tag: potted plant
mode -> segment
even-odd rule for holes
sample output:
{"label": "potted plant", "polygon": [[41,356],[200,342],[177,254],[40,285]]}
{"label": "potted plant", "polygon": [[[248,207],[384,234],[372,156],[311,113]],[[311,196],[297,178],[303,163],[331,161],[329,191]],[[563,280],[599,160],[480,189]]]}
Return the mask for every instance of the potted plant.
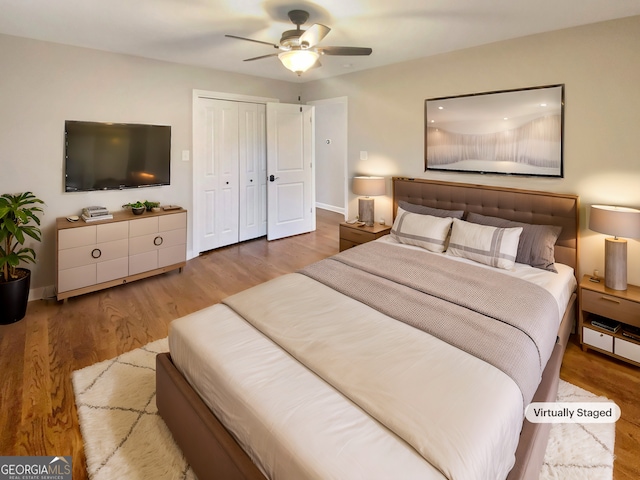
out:
{"label": "potted plant", "polygon": [[147,211],[152,211],[156,212],[159,211],[160,202],[144,200],[146,201],[143,202],[145,206]]}
{"label": "potted plant", "polygon": [[131,208],[133,214],[136,215],[141,215],[146,209],[146,207],[144,203],[140,201],[138,201],[134,203],[130,203],[122,205],[122,208]]}
{"label": "potted plant", "polygon": [[34,249],[23,246],[28,236],[37,241],[41,241],[40,220],[38,216],[43,211],[38,204],[44,204],[43,200],[37,199],[31,191],[18,194],[4,194],[0,196],[0,324],[9,324],[20,320],[25,317],[29,293],[31,271],[17,266],[22,262],[35,263],[36,255]]}

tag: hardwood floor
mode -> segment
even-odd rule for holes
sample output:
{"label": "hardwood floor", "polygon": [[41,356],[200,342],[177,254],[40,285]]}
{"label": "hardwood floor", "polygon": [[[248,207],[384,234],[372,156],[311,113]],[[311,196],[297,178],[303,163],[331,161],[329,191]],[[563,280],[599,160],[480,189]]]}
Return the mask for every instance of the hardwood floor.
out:
{"label": "hardwood floor", "polygon": [[[26,319],[12,325],[0,326],[0,455],[71,455],[73,459],[73,479],[80,480],[87,478],[85,460],[70,377],[72,371],[115,356],[166,336],[169,324],[172,320],[217,302],[225,297],[338,252],[338,225],[342,218],[339,214],[318,210],[317,230],[312,233],[272,242],[260,239],[210,252],[189,261],[182,274],[175,272],[70,299],[67,303],[42,300],[29,303]],[[622,408],[622,419],[617,423],[614,474],[616,480],[640,479],[640,369],[593,352],[583,353],[573,338],[564,359],[561,378],[614,401]]]}

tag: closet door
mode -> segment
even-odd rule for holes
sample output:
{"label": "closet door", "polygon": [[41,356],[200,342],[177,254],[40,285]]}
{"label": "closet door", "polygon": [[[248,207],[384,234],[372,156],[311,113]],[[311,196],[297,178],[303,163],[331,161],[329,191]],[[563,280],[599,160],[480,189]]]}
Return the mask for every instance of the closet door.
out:
{"label": "closet door", "polygon": [[239,103],[239,222],[239,241],[242,241],[266,235],[267,224],[266,193],[266,108],[265,104]]}
{"label": "closet door", "polygon": [[197,222],[200,227],[199,252],[210,250],[238,242],[239,152],[239,110],[237,102],[202,98],[194,115],[194,129],[199,130],[195,136],[194,149],[199,160],[194,165],[197,210]]}

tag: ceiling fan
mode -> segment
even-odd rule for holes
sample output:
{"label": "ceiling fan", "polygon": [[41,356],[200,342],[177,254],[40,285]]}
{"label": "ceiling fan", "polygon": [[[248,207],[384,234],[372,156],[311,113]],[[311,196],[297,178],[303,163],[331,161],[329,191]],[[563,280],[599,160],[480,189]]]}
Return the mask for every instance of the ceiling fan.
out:
{"label": "ceiling fan", "polygon": [[282,51],[280,52],[246,59],[243,61],[252,61],[270,57],[277,56],[286,68],[294,72],[299,76],[311,68],[321,66],[318,58],[322,55],[340,55],[344,56],[363,55],[369,55],[373,52],[371,48],[334,46],[322,47],[316,45],[331,31],[330,27],[320,24],[313,24],[307,31],[300,28],[309,18],[309,12],[302,10],[291,10],[288,14],[289,19],[296,25],[296,29],[283,32],[279,44],[275,44],[253,39],[232,35],[224,35],[227,37],[269,45]]}

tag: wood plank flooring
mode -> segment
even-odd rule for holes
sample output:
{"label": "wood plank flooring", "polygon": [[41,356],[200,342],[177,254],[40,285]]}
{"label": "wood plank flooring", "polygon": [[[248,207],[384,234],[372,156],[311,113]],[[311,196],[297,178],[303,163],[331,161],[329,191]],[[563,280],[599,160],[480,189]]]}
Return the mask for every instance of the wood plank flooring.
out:
{"label": "wood plank flooring", "polygon": [[[217,302],[227,296],[338,252],[338,225],[342,218],[339,214],[318,210],[316,232],[271,242],[259,239],[207,253],[189,261],[182,274],[175,272],[70,299],[66,304],[48,300],[30,302],[25,319],[13,325],[0,326],[0,455],[71,455],[73,459],[73,479],[87,479],[85,459],[70,376],[72,371],[115,356],[166,336],[169,324],[172,320]],[[562,378],[583,388],[616,401],[622,410],[622,419],[616,424],[615,480],[640,479],[640,369],[593,352],[582,352],[573,338],[563,361]]]}

